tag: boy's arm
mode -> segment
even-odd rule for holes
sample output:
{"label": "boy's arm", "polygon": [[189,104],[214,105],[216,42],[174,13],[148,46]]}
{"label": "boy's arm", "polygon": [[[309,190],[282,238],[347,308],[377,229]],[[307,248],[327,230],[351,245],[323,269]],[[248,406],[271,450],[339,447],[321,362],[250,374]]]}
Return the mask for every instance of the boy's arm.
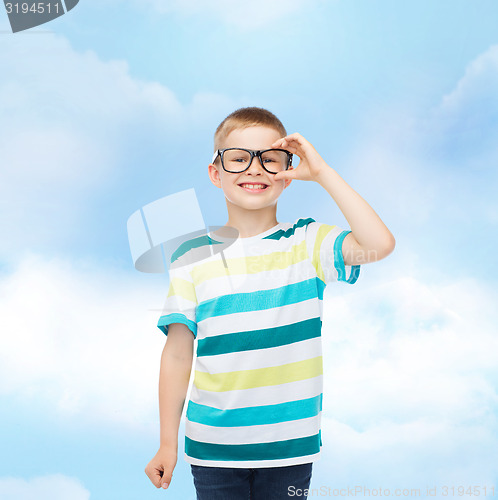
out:
{"label": "boy's arm", "polygon": [[386,257],[395,249],[395,238],[368,203],[342,179],[340,175],[325,162],[312,145],[300,133],[293,133],[271,144],[273,148],[283,148],[299,156],[300,160],[299,164],[296,168],[275,174],[274,180],[296,179],[317,182],[327,191],[334,200],[350,225],[351,231],[344,239],[342,248],[345,265],[359,265],[379,260]]}
{"label": "boy's arm", "polygon": [[392,234],[369,204],[352,188],[348,185],[334,169],[327,165],[315,180],[333,197],[349,224],[351,231],[344,239],[342,247],[344,261],[345,265],[359,265],[377,261],[383,259],[393,251],[395,246],[395,240]]}
{"label": "boy's arm", "polygon": [[160,370],[159,387],[160,439],[160,449],[146,467],[145,472],[152,482],[157,488],[167,488],[171,482],[173,471],[176,465],[178,448],[178,431],[187,391],[192,367],[194,338],[192,333],[186,325],[179,323],[174,323],[169,325],[166,344],[162,352]]}
{"label": "boy's arm", "polygon": [[161,356],[161,361],[159,383],[160,442],[160,446],[176,450],[178,446],[178,431],[187,391],[192,367],[194,337],[186,325],[179,323],[169,325],[167,340]]}

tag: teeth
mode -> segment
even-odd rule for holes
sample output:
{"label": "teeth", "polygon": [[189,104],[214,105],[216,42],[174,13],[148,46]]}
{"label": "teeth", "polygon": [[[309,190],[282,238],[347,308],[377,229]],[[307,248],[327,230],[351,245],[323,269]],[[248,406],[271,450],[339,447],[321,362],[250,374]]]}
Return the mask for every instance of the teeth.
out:
{"label": "teeth", "polygon": [[253,189],[261,189],[265,188],[265,185],[261,184],[254,185],[250,184],[242,184],[241,186],[246,188]]}

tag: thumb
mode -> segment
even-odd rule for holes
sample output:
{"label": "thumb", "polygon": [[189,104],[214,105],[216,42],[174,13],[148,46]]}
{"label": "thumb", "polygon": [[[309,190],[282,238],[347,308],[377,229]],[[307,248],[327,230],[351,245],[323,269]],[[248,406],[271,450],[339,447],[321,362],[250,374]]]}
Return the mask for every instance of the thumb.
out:
{"label": "thumb", "polygon": [[165,467],[162,476],[159,480],[159,484],[158,487],[160,487],[164,489],[168,488],[171,483],[173,471],[174,470],[170,467]]}

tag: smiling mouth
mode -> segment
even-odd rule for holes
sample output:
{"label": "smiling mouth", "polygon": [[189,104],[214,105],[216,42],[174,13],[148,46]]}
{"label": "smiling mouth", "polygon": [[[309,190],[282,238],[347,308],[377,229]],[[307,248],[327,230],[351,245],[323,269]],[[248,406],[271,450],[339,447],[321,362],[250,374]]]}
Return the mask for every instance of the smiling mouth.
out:
{"label": "smiling mouth", "polygon": [[243,184],[239,184],[239,186],[247,191],[256,192],[261,192],[268,188],[269,186],[265,184],[261,183],[257,184],[247,183],[241,183]]}

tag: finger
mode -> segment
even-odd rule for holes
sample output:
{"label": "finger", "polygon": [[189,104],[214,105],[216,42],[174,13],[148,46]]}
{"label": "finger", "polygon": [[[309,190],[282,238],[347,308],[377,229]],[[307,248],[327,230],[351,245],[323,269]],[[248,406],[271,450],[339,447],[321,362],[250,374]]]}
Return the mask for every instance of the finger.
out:
{"label": "finger", "polygon": [[304,139],[304,138],[301,134],[296,132],[297,133],[288,134],[288,135],[283,137],[279,139],[279,141],[285,139],[292,139],[290,138],[297,139]]}
{"label": "finger", "polygon": [[290,143],[290,140],[288,143],[285,138],[283,138],[276,141],[270,146],[273,148],[279,148],[286,149],[291,152],[295,154],[297,154],[299,143],[294,142]]}
{"label": "finger", "polygon": [[295,133],[290,134],[284,138],[287,140],[293,140],[297,141],[301,143],[304,143],[309,142],[299,133],[295,132]]}
{"label": "finger", "polygon": [[295,177],[296,176],[292,173],[294,169],[283,172],[280,172],[276,174],[275,173],[274,180],[277,181],[278,181],[290,179],[294,179]]}
{"label": "finger", "polygon": [[153,477],[153,481],[156,487],[159,488],[162,486],[162,480],[164,476],[164,472],[162,470],[156,469],[155,470]]}
{"label": "finger", "polygon": [[299,143],[304,142],[306,141],[302,135],[298,133],[292,133],[294,134],[290,134],[280,139],[280,140],[290,142],[297,142]]}
{"label": "finger", "polygon": [[292,141],[299,141],[298,135],[300,137],[301,137],[298,133],[297,136],[294,134],[290,134],[292,135],[288,135],[279,139],[272,144],[272,147],[278,147],[275,145],[280,145],[285,144]]}
{"label": "finger", "polygon": [[150,464],[145,468],[145,473],[149,478],[152,483],[159,489],[161,485],[162,471],[154,467],[152,468],[151,469]]}
{"label": "finger", "polygon": [[307,144],[296,137],[287,136],[276,141],[270,146],[273,148],[280,148],[285,149],[292,153],[297,155],[300,157],[304,156]]}
{"label": "finger", "polygon": [[154,467],[152,470],[146,469],[146,473],[149,477],[152,483],[158,488],[164,487],[165,482],[168,486],[171,482],[172,474],[172,470],[166,470],[166,472],[161,468]]}
{"label": "finger", "polygon": [[159,487],[161,487],[164,489],[168,488],[171,483],[172,477],[172,472],[174,472],[170,469],[165,469],[165,471],[163,472]]}
{"label": "finger", "polygon": [[304,150],[309,144],[307,141],[298,138],[294,138],[290,137],[292,138],[287,138],[282,141],[282,147],[286,148],[287,147],[296,147],[300,148]]}
{"label": "finger", "polygon": [[295,146],[289,145],[287,145],[282,148],[282,149],[286,149],[288,151],[301,157],[303,155],[303,151],[302,148],[299,148]]}

